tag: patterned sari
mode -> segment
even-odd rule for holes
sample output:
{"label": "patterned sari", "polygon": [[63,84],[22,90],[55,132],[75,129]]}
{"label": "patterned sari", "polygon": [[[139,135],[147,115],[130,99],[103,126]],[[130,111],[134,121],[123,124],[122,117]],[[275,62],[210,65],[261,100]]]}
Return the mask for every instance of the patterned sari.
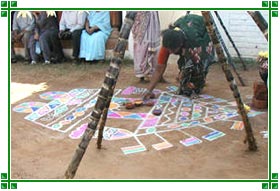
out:
{"label": "patterned sari", "polygon": [[179,30],[183,32],[185,37],[185,41],[184,45],[185,52],[180,55],[178,62],[178,67],[180,71],[179,76],[180,85],[179,94],[190,96],[194,93],[199,94],[205,85],[206,76],[208,72],[208,68],[212,62],[214,57],[213,45],[209,37],[202,17],[197,15],[190,14],[180,18],[174,23],[174,30]]}
{"label": "patterned sari", "polygon": [[132,29],[132,33],[134,41],[134,69],[136,77],[144,77],[147,75],[151,75],[153,72],[157,63],[157,57],[160,44],[160,26],[159,19],[157,11],[141,11],[137,13]]}

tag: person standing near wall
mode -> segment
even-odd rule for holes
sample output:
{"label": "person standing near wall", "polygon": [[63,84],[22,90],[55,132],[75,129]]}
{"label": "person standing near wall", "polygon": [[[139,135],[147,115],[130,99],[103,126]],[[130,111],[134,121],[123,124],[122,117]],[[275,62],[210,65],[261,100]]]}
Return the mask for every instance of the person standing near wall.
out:
{"label": "person standing near wall", "polygon": [[157,62],[157,58],[160,46],[160,23],[158,13],[157,11],[139,11],[136,15],[133,27],[132,28],[132,33],[134,42],[133,46],[134,56],[134,67],[135,77],[140,78],[140,82],[143,83],[147,82],[145,79],[146,76],[151,76],[155,70]]}

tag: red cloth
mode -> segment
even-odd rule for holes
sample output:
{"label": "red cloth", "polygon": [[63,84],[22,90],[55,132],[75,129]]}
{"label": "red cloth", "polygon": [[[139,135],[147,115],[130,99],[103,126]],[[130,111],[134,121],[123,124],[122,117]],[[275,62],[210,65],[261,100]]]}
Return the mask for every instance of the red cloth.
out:
{"label": "red cloth", "polygon": [[170,54],[167,48],[163,47],[161,47],[159,52],[158,59],[158,64],[166,64]]}

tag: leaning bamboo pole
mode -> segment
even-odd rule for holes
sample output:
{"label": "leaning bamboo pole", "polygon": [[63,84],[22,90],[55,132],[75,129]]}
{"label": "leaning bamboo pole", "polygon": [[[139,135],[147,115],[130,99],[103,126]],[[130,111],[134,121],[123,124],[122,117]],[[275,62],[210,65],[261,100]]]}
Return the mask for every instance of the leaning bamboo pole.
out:
{"label": "leaning bamboo pole", "polygon": [[238,107],[238,109],[243,121],[246,133],[246,137],[245,141],[248,142],[250,152],[251,151],[256,151],[257,147],[253,132],[251,126],[249,119],[239,92],[238,88],[236,84],[233,76],[226,62],[226,59],[219,41],[214,29],[213,24],[211,21],[211,17],[209,11],[202,11],[202,15],[203,15],[206,27],[210,37],[213,43],[218,57],[218,61],[221,65],[224,73],[225,73],[226,78],[229,83],[230,88],[232,91]]}
{"label": "leaning bamboo pole", "polygon": [[225,32],[225,33],[227,36],[232,45],[236,52],[238,57],[239,57],[239,59],[243,66],[244,70],[247,70],[246,64],[244,62],[239,51],[236,46],[230,35],[223,22],[217,11],[215,11],[215,14],[221,25]]}
{"label": "leaning bamboo pole", "polygon": [[268,25],[266,21],[259,11],[247,11],[247,12],[252,18],[255,22],[264,35],[267,41],[268,39]]}
{"label": "leaning bamboo pole", "polygon": [[91,122],[89,122],[87,128],[77,149],[65,173],[65,176],[67,179],[74,178],[79,165],[87,148],[90,141],[95,133],[98,124],[102,114],[105,114],[104,110],[107,105],[109,107],[111,98],[109,98],[114,90],[120,70],[120,66],[122,62],[126,48],[129,35],[132,25],[133,25],[136,12],[127,12],[125,19],[120,32],[120,36],[115,48],[114,49],[114,57],[111,59],[110,66],[107,72],[101,89],[98,95],[97,101],[91,114]]}
{"label": "leaning bamboo pole", "polygon": [[106,105],[103,111],[101,121],[99,125],[98,131],[97,144],[97,148],[100,149],[101,149],[101,145],[103,137],[103,133],[106,122],[109,109],[111,101],[113,94],[114,91],[112,89],[108,97]]}
{"label": "leaning bamboo pole", "polygon": [[219,41],[223,48],[223,49],[225,52],[227,56],[228,63],[231,65],[233,70],[240,82],[242,86],[245,86],[245,84],[241,76],[237,71],[235,65],[229,52],[224,42],[220,33],[212,15],[210,11],[210,15],[213,23],[214,29],[218,38]]}

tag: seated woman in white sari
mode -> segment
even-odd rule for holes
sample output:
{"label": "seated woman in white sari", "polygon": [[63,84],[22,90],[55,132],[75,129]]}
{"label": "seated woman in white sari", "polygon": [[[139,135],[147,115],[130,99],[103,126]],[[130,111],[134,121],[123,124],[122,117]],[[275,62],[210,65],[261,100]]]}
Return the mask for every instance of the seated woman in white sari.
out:
{"label": "seated woman in white sari", "polygon": [[104,61],[105,57],[105,49],[107,40],[112,30],[110,22],[110,16],[109,11],[90,11],[87,17],[85,25],[85,31],[84,29],[81,35],[80,58],[84,58],[87,61],[93,61],[93,63],[95,63],[99,61]]}

